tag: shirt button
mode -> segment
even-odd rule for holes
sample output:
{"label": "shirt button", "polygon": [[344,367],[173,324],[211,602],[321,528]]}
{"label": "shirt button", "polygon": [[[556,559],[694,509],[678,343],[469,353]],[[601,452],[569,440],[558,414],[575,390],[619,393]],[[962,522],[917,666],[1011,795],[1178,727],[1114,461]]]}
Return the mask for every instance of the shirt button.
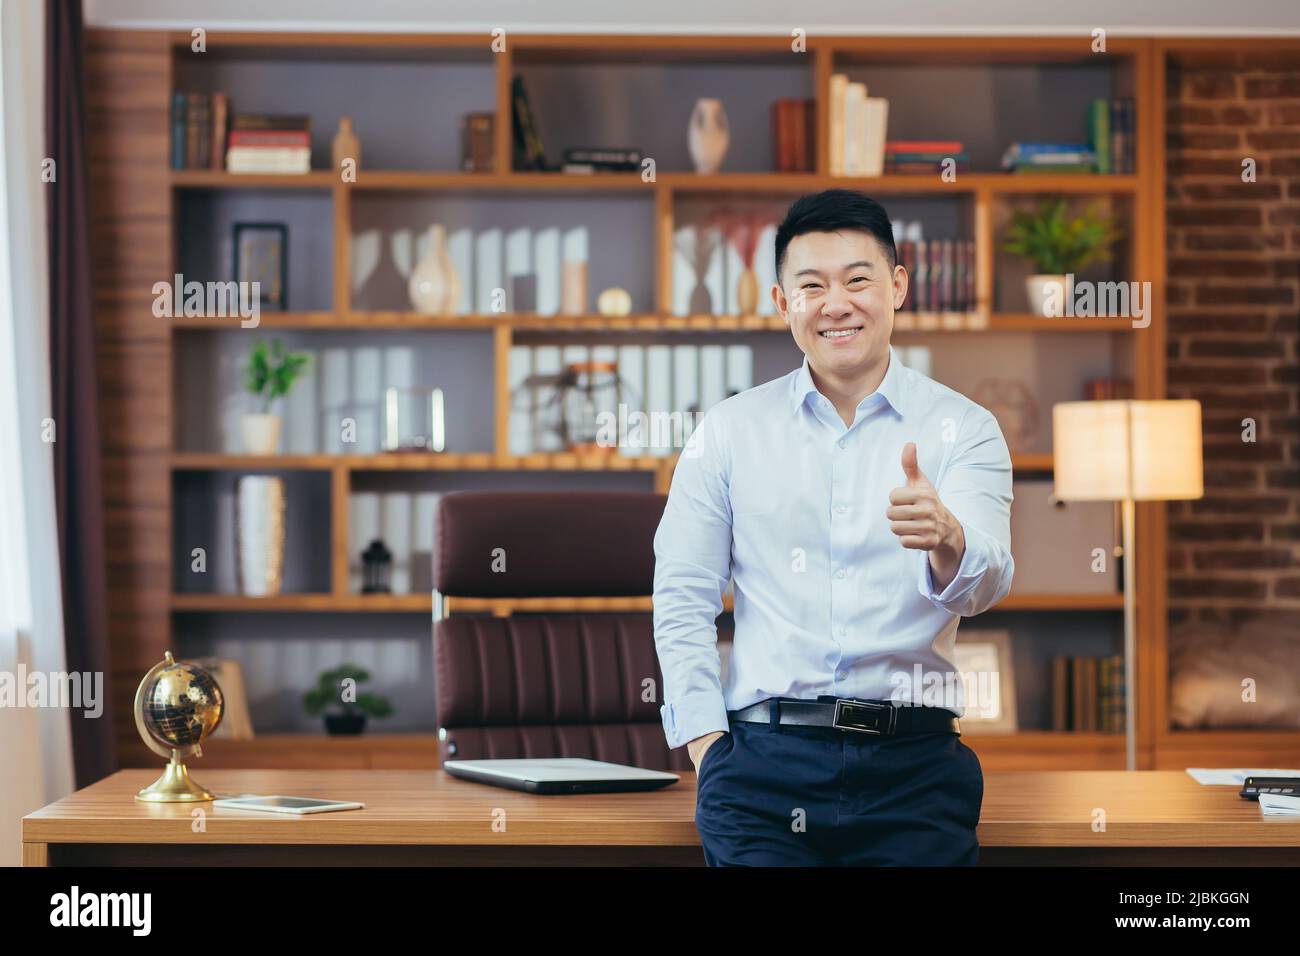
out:
{"label": "shirt button", "polygon": [[842,514],[847,511],[847,506],[843,504],[838,504],[835,509],[837,513]]}
{"label": "shirt button", "polygon": [[841,670],[836,673],[836,679],[839,681],[844,681],[847,677],[847,671]]}
{"label": "shirt button", "polygon": [[844,637],[847,633],[847,629],[844,627],[839,627],[838,632],[839,636]]}
{"label": "shirt button", "polygon": [[845,578],[847,573],[845,569],[842,568],[837,570],[835,575],[837,579],[841,579]]}
{"label": "shirt button", "polygon": [[837,441],[838,447],[842,449],[846,447],[846,442],[843,438]]}

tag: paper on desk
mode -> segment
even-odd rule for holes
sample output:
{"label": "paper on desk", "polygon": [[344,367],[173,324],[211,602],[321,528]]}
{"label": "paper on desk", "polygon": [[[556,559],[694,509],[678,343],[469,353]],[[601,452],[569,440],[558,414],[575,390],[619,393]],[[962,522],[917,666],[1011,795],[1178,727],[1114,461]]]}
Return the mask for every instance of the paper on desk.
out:
{"label": "paper on desk", "polygon": [[1202,785],[1243,785],[1247,776],[1300,776],[1300,770],[1289,769],[1219,768],[1186,768],[1186,772]]}
{"label": "paper on desk", "polygon": [[1264,816],[1277,816],[1300,817],[1300,797],[1276,794],[1260,793],[1259,798],[1260,809]]}

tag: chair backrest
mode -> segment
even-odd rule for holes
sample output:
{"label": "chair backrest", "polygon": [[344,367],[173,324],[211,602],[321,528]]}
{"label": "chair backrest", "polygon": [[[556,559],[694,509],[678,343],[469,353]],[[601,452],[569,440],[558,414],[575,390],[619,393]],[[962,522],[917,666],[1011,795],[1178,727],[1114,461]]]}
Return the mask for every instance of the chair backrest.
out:
{"label": "chair backrest", "polygon": [[[443,758],[580,756],[655,769],[690,769],[685,749],[668,751],[661,722],[662,680],[654,647],[652,613],[519,613],[506,618],[454,614],[434,622],[435,688]],[[666,499],[659,494],[611,492],[463,492],[441,498],[434,586],[445,597],[629,597],[653,593],[653,540]]]}

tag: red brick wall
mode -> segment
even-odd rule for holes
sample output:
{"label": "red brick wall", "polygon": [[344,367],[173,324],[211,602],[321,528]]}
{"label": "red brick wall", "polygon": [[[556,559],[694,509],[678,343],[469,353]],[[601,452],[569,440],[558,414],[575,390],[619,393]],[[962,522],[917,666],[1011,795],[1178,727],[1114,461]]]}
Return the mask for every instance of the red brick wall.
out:
{"label": "red brick wall", "polygon": [[[1297,348],[1300,325],[1300,54],[1256,53],[1242,59],[1231,54],[1180,60],[1167,73],[1168,397],[1198,399],[1203,403],[1206,494],[1203,500],[1169,505],[1169,590],[1172,623],[1192,617],[1240,619],[1248,609],[1294,618],[1300,611],[1300,370]],[[1255,443],[1242,441],[1243,418],[1256,420]],[[1256,182],[1242,182],[1243,158],[1254,158]]]}

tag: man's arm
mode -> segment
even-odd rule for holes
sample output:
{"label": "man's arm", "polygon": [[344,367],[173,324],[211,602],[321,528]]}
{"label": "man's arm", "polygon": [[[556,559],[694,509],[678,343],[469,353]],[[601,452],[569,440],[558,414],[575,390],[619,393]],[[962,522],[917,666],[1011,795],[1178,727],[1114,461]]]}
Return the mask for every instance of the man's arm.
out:
{"label": "man's arm", "polygon": [[663,725],[670,749],[682,746],[704,736],[730,729],[721,687],[716,620],[722,610],[722,596],[730,576],[732,533],[728,486],[728,469],[719,431],[719,415],[711,409],[697,427],[677,463],[663,517],[654,538],[655,564],[653,606],[654,637],[664,681]]}
{"label": "man's arm", "polygon": [[962,617],[979,614],[1003,599],[1011,589],[1014,567],[1010,546],[1010,506],[1012,499],[1012,468],[1009,450],[994,416],[983,408],[970,408],[958,430],[958,442],[936,489],[939,499],[960,525],[961,553],[936,557],[942,563],[944,557],[958,561],[949,581],[936,578],[933,561],[925,560],[919,565],[918,590],[934,604]]}

